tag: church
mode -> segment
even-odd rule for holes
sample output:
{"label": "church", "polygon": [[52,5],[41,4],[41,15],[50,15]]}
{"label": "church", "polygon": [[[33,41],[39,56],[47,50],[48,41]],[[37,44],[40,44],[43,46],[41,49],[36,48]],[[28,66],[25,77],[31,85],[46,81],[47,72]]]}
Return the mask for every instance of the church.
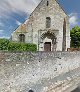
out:
{"label": "church", "polygon": [[21,42],[29,43],[33,43],[37,45],[37,51],[67,51],[68,48],[70,48],[70,32],[69,17],[65,12],[58,2],[57,0],[42,0],[39,4],[34,10],[29,17],[27,21],[26,21],[22,24],[12,33],[11,37],[12,41]]}

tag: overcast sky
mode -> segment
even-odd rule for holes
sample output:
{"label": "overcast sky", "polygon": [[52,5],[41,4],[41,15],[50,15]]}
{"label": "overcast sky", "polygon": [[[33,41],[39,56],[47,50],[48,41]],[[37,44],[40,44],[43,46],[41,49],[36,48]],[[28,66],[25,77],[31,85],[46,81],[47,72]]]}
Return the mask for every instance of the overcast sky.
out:
{"label": "overcast sky", "polygon": [[[0,0],[0,38],[8,38],[10,37],[12,32],[22,23],[27,19],[29,15],[34,9],[38,4],[40,1],[41,0]],[[58,0],[58,1],[62,7],[63,7],[66,12],[70,17],[69,22],[70,20],[70,26],[71,28],[75,26],[76,25],[80,25],[80,0]]]}

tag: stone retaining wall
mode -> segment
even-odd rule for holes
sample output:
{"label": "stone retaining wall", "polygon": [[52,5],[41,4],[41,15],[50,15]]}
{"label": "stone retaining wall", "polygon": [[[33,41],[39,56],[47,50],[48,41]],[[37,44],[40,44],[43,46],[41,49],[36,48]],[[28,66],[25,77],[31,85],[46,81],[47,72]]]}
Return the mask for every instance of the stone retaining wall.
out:
{"label": "stone retaining wall", "polygon": [[[74,76],[73,77],[77,74],[79,77],[79,73],[75,72],[75,68],[76,69],[80,67],[80,52],[38,52],[34,53],[30,52],[17,53],[19,52],[14,53],[6,52],[0,52],[0,92],[27,92],[31,89],[35,92],[47,92],[48,88],[52,85],[59,82],[58,81],[66,80],[64,79],[68,77],[72,78],[70,77]],[[72,70],[73,72],[73,73],[71,72]]]}

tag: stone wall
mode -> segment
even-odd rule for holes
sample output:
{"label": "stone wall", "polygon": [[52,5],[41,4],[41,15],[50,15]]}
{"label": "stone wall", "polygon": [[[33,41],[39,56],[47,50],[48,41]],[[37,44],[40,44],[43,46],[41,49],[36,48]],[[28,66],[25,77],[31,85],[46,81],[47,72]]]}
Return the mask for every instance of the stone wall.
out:
{"label": "stone wall", "polygon": [[[27,26],[29,30],[32,25],[33,35],[33,43],[37,44],[37,48],[41,49],[38,51],[44,51],[44,45],[42,49],[42,45],[41,47],[39,46],[38,48],[39,40],[42,38],[40,38],[43,33],[45,33],[50,30],[50,31],[54,33],[57,39],[57,44],[56,51],[62,51],[63,34],[63,29],[64,17],[66,20],[66,51],[70,46],[70,33],[69,20],[68,16],[64,13],[66,12],[64,12],[56,1],[57,0],[49,0],[49,6],[45,5],[47,4],[47,1],[46,0],[42,0],[42,1],[39,5],[33,12],[29,18],[29,21],[26,26]],[[49,28],[50,29],[46,28],[46,17],[50,17],[51,19],[51,27]],[[25,34],[27,35],[27,37],[31,34],[29,33]],[[41,33],[41,36],[38,32],[41,30],[43,30],[39,33]]]}
{"label": "stone wall", "polygon": [[[14,41],[18,41],[18,38],[19,32],[16,32],[19,30],[21,33],[25,34],[26,39],[25,40],[26,43],[35,43],[37,46],[37,50],[40,51],[44,51],[44,43],[42,44],[40,40],[41,40],[41,38],[42,34],[48,32],[46,31],[50,31],[55,34],[56,38],[57,38],[56,41],[56,51],[62,51],[63,35],[63,31],[64,17],[66,21],[66,51],[68,47],[69,49],[70,47],[70,30],[69,23],[69,19],[65,12],[64,11],[57,2],[56,0],[49,0],[49,4],[47,7],[47,2],[46,0],[42,0],[40,4],[35,9],[31,14],[28,20],[25,24],[26,24],[27,33],[22,32],[24,31],[21,32],[21,29],[19,29],[20,27],[16,30],[15,31],[12,36],[12,40]],[[49,17],[51,18],[51,24],[50,28],[46,28],[46,18]]]}
{"label": "stone wall", "polygon": [[[38,52],[34,53],[30,52],[17,53],[19,52],[14,53],[6,52],[0,52],[0,92],[27,92],[31,89],[35,92],[55,92],[53,91],[47,91],[52,87],[51,85],[55,86],[56,85],[64,81],[65,79],[68,80],[71,78],[73,79],[73,77],[78,76],[80,76],[79,72],[78,72],[80,69],[78,69],[80,66],[80,52],[48,52]],[[58,92],[60,91],[55,91]]]}

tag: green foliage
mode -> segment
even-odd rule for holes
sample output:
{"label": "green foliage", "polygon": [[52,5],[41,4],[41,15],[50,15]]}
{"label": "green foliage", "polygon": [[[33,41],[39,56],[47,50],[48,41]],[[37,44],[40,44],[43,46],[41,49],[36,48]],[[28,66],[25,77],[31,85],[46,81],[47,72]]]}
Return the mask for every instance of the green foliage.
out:
{"label": "green foliage", "polygon": [[5,39],[0,39],[0,50],[8,50],[8,48],[9,40]]}
{"label": "green foliage", "polygon": [[80,27],[76,26],[73,28],[72,29],[70,32],[71,40],[71,47],[80,47]]}
{"label": "green foliage", "polygon": [[37,46],[35,44],[31,44],[27,43],[26,45],[26,43],[22,43],[10,42],[8,45],[8,50],[11,51],[36,51],[37,50]]}
{"label": "green foliage", "polygon": [[13,42],[6,39],[0,39],[0,50],[14,51],[36,51],[37,50],[37,46],[35,44],[25,43],[19,43],[21,42],[17,43],[19,42]]}
{"label": "green foliage", "polygon": [[8,46],[8,50],[11,51],[15,51],[19,50],[20,46],[20,44],[18,43],[13,42],[9,42]]}

